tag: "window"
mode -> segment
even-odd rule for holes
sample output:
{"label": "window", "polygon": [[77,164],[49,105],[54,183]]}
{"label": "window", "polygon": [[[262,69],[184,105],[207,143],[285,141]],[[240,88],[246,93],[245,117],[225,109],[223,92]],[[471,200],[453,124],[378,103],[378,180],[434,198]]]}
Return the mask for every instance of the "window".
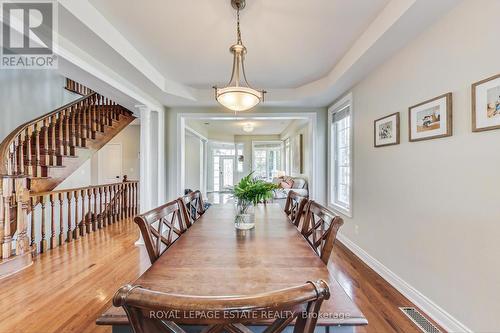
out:
{"label": "window", "polygon": [[269,181],[276,177],[278,173],[281,169],[281,162],[282,142],[278,141],[279,142],[253,142],[253,169],[256,177]]}
{"label": "window", "polygon": [[352,96],[348,95],[329,109],[329,154],[329,203],[332,208],[348,216],[352,216],[352,115]]}

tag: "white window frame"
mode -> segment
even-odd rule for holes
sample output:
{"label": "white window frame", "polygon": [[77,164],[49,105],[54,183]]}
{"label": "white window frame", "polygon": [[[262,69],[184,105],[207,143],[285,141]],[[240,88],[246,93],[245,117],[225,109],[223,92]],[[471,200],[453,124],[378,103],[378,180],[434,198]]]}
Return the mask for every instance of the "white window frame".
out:
{"label": "white window frame", "polygon": [[[354,130],[353,123],[354,116],[352,92],[343,97],[330,107],[328,109],[328,188],[327,192],[328,206],[335,211],[348,217],[352,217],[353,213],[353,186],[354,170],[353,166],[354,144]],[[335,182],[334,164],[333,162],[335,157],[332,151],[333,147],[332,146],[332,123],[334,114],[346,108],[347,107],[351,108],[349,111],[350,115],[349,119],[350,135],[350,143],[349,148],[350,154],[349,158],[350,180],[348,185],[349,189],[349,206],[347,207],[334,201],[332,194],[334,190]]]}

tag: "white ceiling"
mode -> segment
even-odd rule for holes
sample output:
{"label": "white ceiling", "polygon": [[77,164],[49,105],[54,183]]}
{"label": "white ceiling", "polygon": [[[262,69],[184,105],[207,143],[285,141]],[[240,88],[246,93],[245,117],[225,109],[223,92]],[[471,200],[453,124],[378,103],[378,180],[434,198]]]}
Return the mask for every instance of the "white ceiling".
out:
{"label": "white ceiling", "polygon": [[[144,104],[154,109],[179,106],[216,106],[211,86],[225,84],[229,79],[232,59],[228,49],[235,40],[235,13],[228,0],[77,0],[59,0],[59,55],[81,71],[71,70],[72,77],[100,91],[95,82],[101,82],[106,89],[112,87],[118,91],[113,95],[130,96],[127,105]],[[265,106],[323,107],[330,104],[457,4],[458,0],[248,0],[247,6],[241,14],[243,40],[248,49],[246,65],[248,79],[254,87],[268,90]]]}
{"label": "white ceiling", "polygon": [[[209,120],[187,120],[186,124],[188,127],[199,128],[205,128],[210,135],[218,135],[222,134],[227,135],[280,135],[294,120],[283,119],[267,120],[247,119],[249,120],[217,120],[211,119]],[[246,123],[250,123],[254,126],[254,130],[250,133],[245,132],[242,128]]]}
{"label": "white ceiling", "polygon": [[[241,25],[243,40],[248,49],[246,60],[248,78],[254,86],[266,88],[294,88],[325,76],[390,0],[272,0],[248,0],[246,8],[241,13]],[[197,0],[151,0],[147,1],[127,0],[90,0],[91,4],[135,46],[162,75],[185,85],[197,88],[210,88],[215,84],[222,85],[229,80],[232,61],[229,46],[235,42],[235,29],[236,13],[228,0],[201,1]]]}

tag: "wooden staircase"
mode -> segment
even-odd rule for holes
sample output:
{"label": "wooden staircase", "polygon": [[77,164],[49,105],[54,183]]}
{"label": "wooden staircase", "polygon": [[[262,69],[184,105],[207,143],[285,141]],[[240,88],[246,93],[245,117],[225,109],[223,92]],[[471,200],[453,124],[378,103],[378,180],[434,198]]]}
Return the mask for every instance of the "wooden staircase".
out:
{"label": "wooden staircase", "polygon": [[0,145],[0,254],[3,259],[0,263],[0,277],[5,269],[5,264],[22,257],[15,266],[19,267],[19,261],[30,262],[32,250],[29,243],[27,233],[27,216],[33,208],[32,197],[36,198],[38,193],[47,193],[54,190],[60,183],[73,173],[86,161],[135,119],[132,112],[90,89],[67,78],[65,89],[83,95],[79,99],[20,126],[9,135]]}

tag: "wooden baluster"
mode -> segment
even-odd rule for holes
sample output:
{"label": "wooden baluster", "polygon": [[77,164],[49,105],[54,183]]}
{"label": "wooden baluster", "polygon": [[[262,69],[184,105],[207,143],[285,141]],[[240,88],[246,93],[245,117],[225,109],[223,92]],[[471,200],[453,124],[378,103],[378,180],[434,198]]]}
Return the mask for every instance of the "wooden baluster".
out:
{"label": "wooden baluster", "polygon": [[74,113],[74,118],[75,138],[75,145],[79,147],[83,146],[82,145],[82,141],[80,133],[81,131],[80,129],[81,123],[80,104],[81,103],[76,103],[78,104],[75,104],[73,109]]}
{"label": "wooden baluster", "polygon": [[118,189],[116,185],[113,185],[112,188],[114,197],[112,201],[113,202],[113,206],[112,213],[113,211],[112,219],[112,223],[115,223],[117,220],[117,216],[119,212],[119,206],[118,208],[119,200],[118,193]]}
{"label": "wooden baluster", "polygon": [[105,98],[106,110],[108,116],[108,120],[109,126],[113,126],[113,117],[112,110],[110,106],[110,100],[107,98]]}
{"label": "wooden baluster", "polygon": [[18,135],[19,140],[18,153],[18,160],[19,158],[18,165],[18,173],[20,174],[24,174],[25,168],[24,154],[25,150],[25,144],[26,140],[24,138],[24,134],[23,132]]}
{"label": "wooden baluster", "polygon": [[71,143],[71,138],[70,140],[71,134],[70,121],[71,107],[65,110],[64,121],[64,128],[63,145],[64,149],[63,154],[67,156],[69,156],[71,153],[70,147]]}
{"label": "wooden baluster", "polygon": [[98,198],[97,193],[98,195],[98,189],[94,187],[92,190],[94,199],[94,213],[92,217],[92,230],[95,231],[96,231],[98,227],[97,225],[98,221],[97,222],[98,210]]}
{"label": "wooden baluster", "polygon": [[25,158],[24,165],[25,163],[24,173],[29,176],[33,176],[32,154],[32,149],[31,145],[32,145],[31,137],[32,133],[31,128],[29,125],[25,130]]}
{"label": "wooden baluster", "polygon": [[45,118],[42,120],[43,126],[43,145],[41,153],[43,154],[42,160],[45,167],[49,166],[51,163],[50,158],[51,148],[50,150],[49,135],[49,118]]}
{"label": "wooden baluster", "polygon": [[81,195],[82,207],[81,209],[82,213],[82,217],[80,225],[79,223],[80,229],[80,235],[83,236],[85,235],[85,228],[86,224],[87,216],[85,208],[85,200],[86,190],[82,189],[84,190],[81,190]]}
{"label": "wooden baluster", "polygon": [[36,201],[36,197],[31,196],[30,199],[30,203],[31,221],[30,240],[30,248],[35,250],[35,254],[36,253],[38,252],[37,247],[35,243],[35,226],[36,228],[35,219],[35,211]]}
{"label": "wooden baluster", "polygon": [[56,155],[61,159],[61,165],[62,163],[62,157],[65,153],[65,140],[64,129],[66,110],[62,110],[59,114],[58,119],[57,126],[58,124],[58,129],[56,147],[57,147],[56,151]]}
{"label": "wooden baluster", "polygon": [[95,115],[93,106],[89,97],[87,100],[89,116],[89,133],[90,133],[89,137],[93,139],[95,139]]}
{"label": "wooden baluster", "polygon": [[91,231],[91,224],[93,219],[92,204],[91,200],[92,198],[92,189],[88,188],[87,191],[88,209],[88,213],[86,221],[86,231],[88,235]]}
{"label": "wooden baluster", "polygon": [[73,196],[74,194],[75,202],[75,227],[73,231],[73,235],[74,239],[78,239],[79,237],[79,215],[79,193],[78,191],[74,191]]}
{"label": "wooden baluster", "polygon": [[116,194],[114,185],[111,185],[109,188],[110,197],[109,208],[109,224],[113,224],[115,219],[116,198]]}
{"label": "wooden baluster", "polygon": [[83,101],[82,100],[80,109],[81,115],[81,125],[80,123],[81,133],[80,133],[82,140],[82,146],[86,146],[86,139],[88,138],[87,133],[87,121],[86,108],[85,101]]}
{"label": "wooden baluster", "polygon": [[76,125],[76,106],[72,106],[70,109],[70,116],[69,120],[70,132],[70,140],[71,154],[75,153],[74,149],[78,144],[77,134]]}
{"label": "wooden baluster", "polygon": [[39,124],[35,122],[34,126],[34,130],[33,134],[35,138],[35,175],[33,176],[40,177],[42,176],[41,168],[40,151],[40,137]]}
{"label": "wooden baluster", "polygon": [[126,217],[129,218],[131,217],[132,212],[132,208],[131,201],[132,193],[131,189],[132,183],[127,183],[127,202],[126,207],[127,205]]}
{"label": "wooden baluster", "polygon": [[108,223],[107,212],[108,214],[108,190],[106,186],[103,187],[104,196],[105,200],[104,201],[103,213],[102,220],[102,225],[105,227]]}
{"label": "wooden baluster", "polygon": [[104,132],[104,128],[102,122],[102,114],[101,110],[99,106],[99,99],[98,95],[94,95],[93,98],[94,103],[94,107],[96,111],[96,122],[97,130],[100,132]]}
{"label": "wooden baluster", "polygon": [[18,165],[18,146],[17,139],[16,137],[13,141],[12,158],[11,158],[13,163],[12,167],[13,175],[17,175],[18,173],[19,168]]}
{"label": "wooden baluster", "polygon": [[57,115],[53,115],[51,118],[50,125],[50,155],[51,165],[58,165],[57,156],[58,156],[57,137]]}
{"label": "wooden baluster", "polygon": [[71,192],[67,192],[67,217],[67,236],[66,241],[69,242],[71,241],[73,237],[72,226],[72,216],[71,212],[72,208],[72,192],[70,191]]}
{"label": "wooden baluster", "polygon": [[50,193],[51,214],[51,229],[50,248],[52,249],[56,247],[57,247],[56,231],[55,216],[55,198],[56,194],[52,193],[51,195]]}
{"label": "wooden baluster", "polygon": [[59,234],[59,246],[61,246],[63,244],[64,240],[64,210],[63,212],[64,205],[64,195],[62,192],[58,194],[59,204],[59,229],[60,227]]}
{"label": "wooden baluster", "polygon": [[[97,190],[99,194],[99,206],[97,223],[97,227],[100,229],[102,228],[103,224],[103,191],[102,187],[99,187]],[[97,209],[96,212],[97,214]]]}
{"label": "wooden baluster", "polygon": [[42,252],[43,253],[47,251],[46,228],[46,220],[45,213],[46,201],[46,197],[44,196],[40,196],[39,198],[41,206],[41,233],[40,252]]}
{"label": "wooden baluster", "polygon": [[116,214],[116,218],[114,222],[118,222],[122,217],[123,210],[122,209],[122,202],[123,198],[122,187],[121,185],[115,185],[116,194],[115,195],[117,196],[117,200],[115,200],[117,207]]}
{"label": "wooden baluster", "polygon": [[125,183],[125,218],[129,218],[130,216],[130,183],[126,182],[128,183]]}

